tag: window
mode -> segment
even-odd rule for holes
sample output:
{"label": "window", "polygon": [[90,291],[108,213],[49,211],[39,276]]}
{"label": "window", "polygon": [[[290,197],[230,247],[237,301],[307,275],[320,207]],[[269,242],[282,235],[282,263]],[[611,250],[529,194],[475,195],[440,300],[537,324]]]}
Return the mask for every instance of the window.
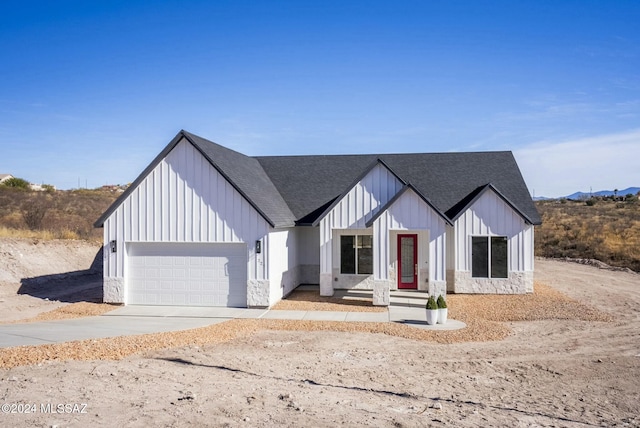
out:
{"label": "window", "polygon": [[340,243],[340,265],[342,274],[373,274],[372,251],[372,235],[342,235]]}
{"label": "window", "polygon": [[507,255],[507,237],[499,236],[497,237],[472,237],[472,277],[477,278],[508,278]]}

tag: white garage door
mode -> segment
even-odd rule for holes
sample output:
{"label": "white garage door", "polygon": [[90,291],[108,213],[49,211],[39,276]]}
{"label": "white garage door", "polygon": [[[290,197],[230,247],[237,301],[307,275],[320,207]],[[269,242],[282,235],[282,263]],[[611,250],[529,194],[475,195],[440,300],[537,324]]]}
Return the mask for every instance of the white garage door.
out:
{"label": "white garage door", "polygon": [[127,304],[154,305],[213,306],[246,307],[247,271],[247,259],[246,244],[203,244],[181,243],[129,243],[127,247],[126,280]]}

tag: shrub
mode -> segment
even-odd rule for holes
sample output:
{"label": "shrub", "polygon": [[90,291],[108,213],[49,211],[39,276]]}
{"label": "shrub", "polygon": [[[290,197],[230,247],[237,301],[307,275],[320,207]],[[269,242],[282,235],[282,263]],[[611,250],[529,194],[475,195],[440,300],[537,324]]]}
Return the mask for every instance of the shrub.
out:
{"label": "shrub", "polygon": [[42,187],[46,193],[50,194],[55,192],[55,187],[51,185],[47,184],[43,184]]}
{"label": "shrub", "polygon": [[31,230],[37,230],[41,229],[43,220],[46,213],[48,209],[48,205],[45,200],[38,198],[28,202],[23,206],[22,213],[23,218],[27,227]]}
{"label": "shrub", "polygon": [[21,178],[13,177],[6,180],[1,184],[7,187],[16,188],[18,188],[28,190],[30,189],[30,185],[29,182]]}
{"label": "shrub", "polygon": [[436,301],[433,296],[430,296],[427,301],[426,305],[426,309],[431,310],[437,310],[438,308]]}
{"label": "shrub", "polygon": [[440,310],[441,309],[447,308],[447,304],[443,296],[441,295],[440,295],[437,300],[437,306]]}

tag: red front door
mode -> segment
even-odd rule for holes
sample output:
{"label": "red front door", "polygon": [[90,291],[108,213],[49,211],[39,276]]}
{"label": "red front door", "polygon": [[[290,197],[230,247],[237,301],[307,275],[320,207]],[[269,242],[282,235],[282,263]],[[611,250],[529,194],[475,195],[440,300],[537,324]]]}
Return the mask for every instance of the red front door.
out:
{"label": "red front door", "polygon": [[397,243],[398,255],[398,289],[417,289],[417,235],[413,234],[399,234]]}

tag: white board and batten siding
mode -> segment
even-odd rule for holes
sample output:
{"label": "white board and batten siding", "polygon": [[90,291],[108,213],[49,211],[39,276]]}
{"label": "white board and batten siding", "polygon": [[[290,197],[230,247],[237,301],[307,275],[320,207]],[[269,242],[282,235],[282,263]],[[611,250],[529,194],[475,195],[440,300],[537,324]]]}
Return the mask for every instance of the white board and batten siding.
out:
{"label": "white board and batten siding", "polygon": [[440,215],[412,190],[408,190],[395,201],[374,223],[374,279],[379,280],[387,280],[389,276],[389,268],[390,262],[388,249],[395,245],[389,241],[390,235],[389,231],[400,230],[414,231],[429,230],[429,244],[429,280],[434,281],[445,281],[446,273],[445,265],[446,229],[446,222]]}
{"label": "white board and batten siding", "polygon": [[[126,243],[168,242],[173,243],[245,243],[248,263],[247,275],[249,279],[263,280],[268,278],[268,260],[264,251],[260,254],[255,253],[255,240],[263,240],[263,249],[268,247],[268,234],[272,228],[269,224],[247,201],[187,140],[183,139],[174,148],[142,181],[104,222],[105,256],[104,276],[114,278],[125,278]],[[109,242],[113,240],[117,241],[117,253],[109,252]]]}
{"label": "white board and batten siding", "polygon": [[387,168],[379,163],[370,170],[322,219],[319,224],[320,232],[320,265],[321,273],[331,274],[332,269],[332,229],[365,229],[365,223],[403,187],[403,183]]}
{"label": "white board and batten siding", "polygon": [[508,240],[508,255],[509,271],[520,272],[528,272],[533,271],[534,261],[534,226],[526,223],[521,216],[493,191],[486,191],[454,222],[454,247],[456,252],[455,265],[455,271],[471,271],[471,236],[506,236]]}

